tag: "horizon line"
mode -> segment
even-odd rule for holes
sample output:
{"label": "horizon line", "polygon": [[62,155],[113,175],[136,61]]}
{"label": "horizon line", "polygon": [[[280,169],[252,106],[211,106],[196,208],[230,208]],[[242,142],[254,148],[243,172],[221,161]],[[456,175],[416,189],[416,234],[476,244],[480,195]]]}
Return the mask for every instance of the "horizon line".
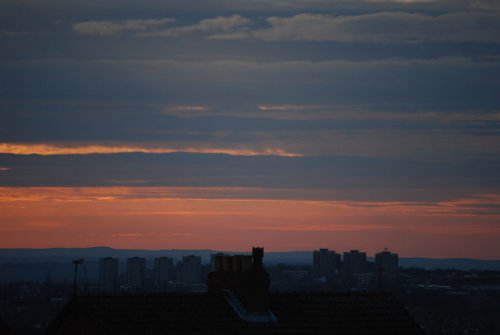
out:
{"label": "horizon line", "polygon": [[[9,250],[42,250],[65,249],[96,249],[103,248],[121,251],[140,251],[151,252],[174,251],[189,251],[208,252],[234,254],[251,253],[251,250],[247,251],[234,251],[210,249],[180,249],[176,248],[166,249],[154,249],[132,248],[118,248],[107,246],[91,246],[89,247],[30,247],[8,248],[0,248],[0,251]],[[420,256],[402,256],[395,251],[387,250],[393,253],[398,254],[399,258],[412,259],[421,259],[444,260],[472,260],[500,262],[500,258],[480,258],[458,257],[446,257],[442,258],[438,257]],[[270,251],[265,251],[266,254],[287,253],[311,253],[314,251],[321,249],[327,249],[343,255],[344,251],[338,251],[334,249],[326,248],[316,248],[318,249],[302,250]],[[360,249],[349,249],[349,251],[356,250],[366,253],[368,258],[372,258],[367,252]],[[384,249],[379,252],[385,251]]]}

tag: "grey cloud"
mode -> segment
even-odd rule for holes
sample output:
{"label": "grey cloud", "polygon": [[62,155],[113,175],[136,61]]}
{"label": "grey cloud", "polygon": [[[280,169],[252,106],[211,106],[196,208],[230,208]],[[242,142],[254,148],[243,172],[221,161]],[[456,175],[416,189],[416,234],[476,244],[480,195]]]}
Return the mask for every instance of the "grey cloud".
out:
{"label": "grey cloud", "polygon": [[26,35],[26,32],[13,31],[1,30],[0,31],[0,37],[12,37]]}
{"label": "grey cloud", "polygon": [[143,31],[155,27],[160,27],[166,25],[175,21],[175,19],[169,18],[165,18],[161,19],[139,19],[117,20],[113,21],[109,20],[80,22],[75,24],[72,26],[73,30],[80,34],[97,35],[111,35],[127,31]]}
{"label": "grey cloud", "polygon": [[461,159],[428,161],[424,160],[371,157],[340,156],[295,158],[275,157],[248,157],[202,154],[116,154],[110,155],[26,156],[0,155],[0,164],[11,168],[11,170],[0,173],[0,186],[114,186],[119,179],[121,185],[126,185],[129,179],[131,186],[253,187],[313,190],[331,190],[333,194],[378,199],[420,198],[427,200],[452,194],[455,198],[459,193],[496,192],[500,184],[499,174],[500,162],[494,159],[484,160],[467,160]]}
{"label": "grey cloud", "polygon": [[[156,59],[131,59],[127,60],[105,59],[87,60],[67,59],[20,61],[5,62],[0,65],[0,70],[4,76],[17,79],[0,84],[0,96],[19,99],[30,98],[30,92],[37,92],[38,97],[53,98],[59,96],[98,98],[104,95],[111,99],[133,98],[164,104],[169,102],[197,105],[210,105],[225,102],[229,104],[296,104],[375,104],[386,103],[412,105],[417,109],[430,105],[454,104],[462,109],[474,108],[479,109],[497,107],[500,97],[497,93],[499,81],[500,64],[495,61],[445,57],[434,59],[389,59],[364,61],[334,60],[321,62],[305,61],[264,62],[250,61],[208,61],[190,62]],[[42,80],[40,73],[58,73],[49,81]]]}
{"label": "grey cloud", "polygon": [[211,38],[227,39],[236,38],[255,38],[267,41],[291,41],[295,40],[316,41],[359,42],[432,42],[437,41],[460,42],[486,42],[495,43],[500,42],[500,14],[496,12],[486,12],[475,11],[471,12],[456,12],[435,16],[419,13],[397,12],[383,12],[355,15],[335,15],[303,13],[294,16],[282,17],[273,16],[266,19],[268,27],[248,31],[213,35]]}
{"label": "grey cloud", "polygon": [[326,110],[317,115],[295,116],[295,111],[254,112],[246,112],[241,115],[236,111],[238,107],[218,111],[215,107],[205,111],[192,110],[202,106],[182,106],[180,110],[165,109],[169,116],[159,112],[147,114],[141,109],[128,113],[94,111],[75,113],[70,117],[64,116],[68,113],[41,114],[36,111],[18,113],[0,118],[0,141],[8,143],[47,144],[67,146],[89,146],[102,145],[120,147],[174,148],[180,151],[187,148],[263,151],[269,148],[278,148],[286,152],[310,156],[337,154],[370,156],[375,155],[401,157],[484,157],[500,155],[500,137],[498,113],[486,111],[454,112],[437,111],[419,112],[398,111],[388,112],[350,107],[339,107],[335,110]]}
{"label": "grey cloud", "polygon": [[[222,16],[204,19],[193,25],[174,27],[166,30],[142,32],[141,35],[178,37],[198,33],[206,36],[210,39],[234,39],[255,38],[267,41],[291,41],[295,40],[316,41],[361,42],[389,42],[442,41],[465,42],[469,41],[478,42],[499,42],[500,16],[496,13],[474,12],[455,12],[436,16],[419,13],[399,12],[378,12],[358,15],[336,15],[303,13],[287,17],[270,16],[265,19],[268,27],[253,30],[249,27],[254,21],[240,15]],[[83,34],[109,35],[129,30],[141,31],[151,27],[160,26],[173,21],[172,19],[150,20],[95,21],[77,23],[72,27],[76,31]]]}
{"label": "grey cloud", "polygon": [[418,123],[432,123],[436,124],[477,122],[486,121],[500,122],[500,111],[496,109],[490,110],[471,109],[450,111],[433,108],[423,109],[387,104],[383,105],[341,104],[268,104],[264,103],[252,106],[238,105],[231,108],[225,107],[219,108],[206,105],[191,105],[175,104],[161,107],[161,114],[187,118],[210,116],[235,116],[241,118],[267,118],[277,120],[340,120],[375,121],[398,121]]}
{"label": "grey cloud", "polygon": [[233,15],[229,16],[219,16],[214,18],[202,19],[199,23],[192,25],[172,28],[167,30],[155,33],[152,33],[149,35],[170,36],[174,37],[196,33],[200,33],[204,34],[208,33],[221,32],[233,31],[234,29],[238,29],[244,26],[248,25],[252,22],[250,19],[243,17],[239,15]]}
{"label": "grey cloud", "polygon": [[496,0],[422,0],[218,0],[204,1],[182,0],[144,0],[140,2],[129,0],[112,1],[108,0],[90,0],[86,1],[66,0],[48,0],[44,1],[34,0],[3,0],[2,4],[7,6],[26,7],[45,9],[83,9],[96,8],[110,10],[116,13],[117,6],[128,11],[141,7],[148,7],[161,9],[188,10],[194,11],[199,10],[245,10],[252,11],[273,10],[290,11],[314,8],[318,9],[349,10],[364,8],[370,10],[394,8],[414,9],[429,8],[440,11],[444,9],[450,10],[467,9],[499,9],[500,5]]}
{"label": "grey cloud", "polygon": [[394,109],[397,106],[384,106],[382,110],[378,106],[358,105],[318,105],[296,104],[262,104],[257,106],[260,112],[248,113],[245,115],[254,116],[267,117],[275,119],[295,119],[312,120],[316,119],[331,120],[374,120],[424,122],[456,122],[479,121],[500,121],[500,111],[469,110],[448,112],[440,110],[418,110],[406,111]]}

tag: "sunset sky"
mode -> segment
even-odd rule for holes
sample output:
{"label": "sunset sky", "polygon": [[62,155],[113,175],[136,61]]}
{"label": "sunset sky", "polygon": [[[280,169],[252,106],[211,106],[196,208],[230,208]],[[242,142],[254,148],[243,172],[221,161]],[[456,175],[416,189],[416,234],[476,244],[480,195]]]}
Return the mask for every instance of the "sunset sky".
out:
{"label": "sunset sky", "polygon": [[76,247],[109,246],[118,248],[247,250],[255,244],[272,251],[326,249],[341,251],[358,248],[372,254],[387,247],[405,257],[463,257],[500,259],[500,2],[493,0],[209,0],[205,1],[173,0],[117,1],[103,0],[0,0],[0,248]]}

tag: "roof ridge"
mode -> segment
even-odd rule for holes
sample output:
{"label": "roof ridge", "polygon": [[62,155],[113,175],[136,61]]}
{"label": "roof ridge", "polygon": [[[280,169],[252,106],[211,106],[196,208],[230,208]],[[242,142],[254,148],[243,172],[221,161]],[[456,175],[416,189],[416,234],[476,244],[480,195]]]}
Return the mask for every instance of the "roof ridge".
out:
{"label": "roof ridge", "polygon": [[228,303],[240,318],[241,319],[253,323],[276,323],[277,319],[273,312],[270,310],[263,312],[249,312],[235,294],[231,291],[227,289],[223,290],[225,298]]}

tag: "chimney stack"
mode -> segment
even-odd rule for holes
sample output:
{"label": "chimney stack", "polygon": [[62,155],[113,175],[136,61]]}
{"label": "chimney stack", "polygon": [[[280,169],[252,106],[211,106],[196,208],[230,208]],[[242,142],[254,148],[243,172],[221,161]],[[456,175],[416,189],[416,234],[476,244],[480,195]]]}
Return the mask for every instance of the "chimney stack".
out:
{"label": "chimney stack", "polygon": [[[270,281],[268,273],[264,270],[263,266],[264,248],[254,247],[252,250],[252,256],[237,255],[233,256],[223,256],[223,261],[217,259],[215,271],[209,273],[207,279],[207,285],[209,293],[218,294],[228,291],[236,297],[249,313],[267,313],[269,310],[269,304],[268,297]],[[223,262],[223,266],[218,265]]]}
{"label": "chimney stack", "polygon": [[253,263],[253,267],[257,269],[263,269],[263,262],[264,252],[264,248],[258,247],[253,247],[252,250]]}

